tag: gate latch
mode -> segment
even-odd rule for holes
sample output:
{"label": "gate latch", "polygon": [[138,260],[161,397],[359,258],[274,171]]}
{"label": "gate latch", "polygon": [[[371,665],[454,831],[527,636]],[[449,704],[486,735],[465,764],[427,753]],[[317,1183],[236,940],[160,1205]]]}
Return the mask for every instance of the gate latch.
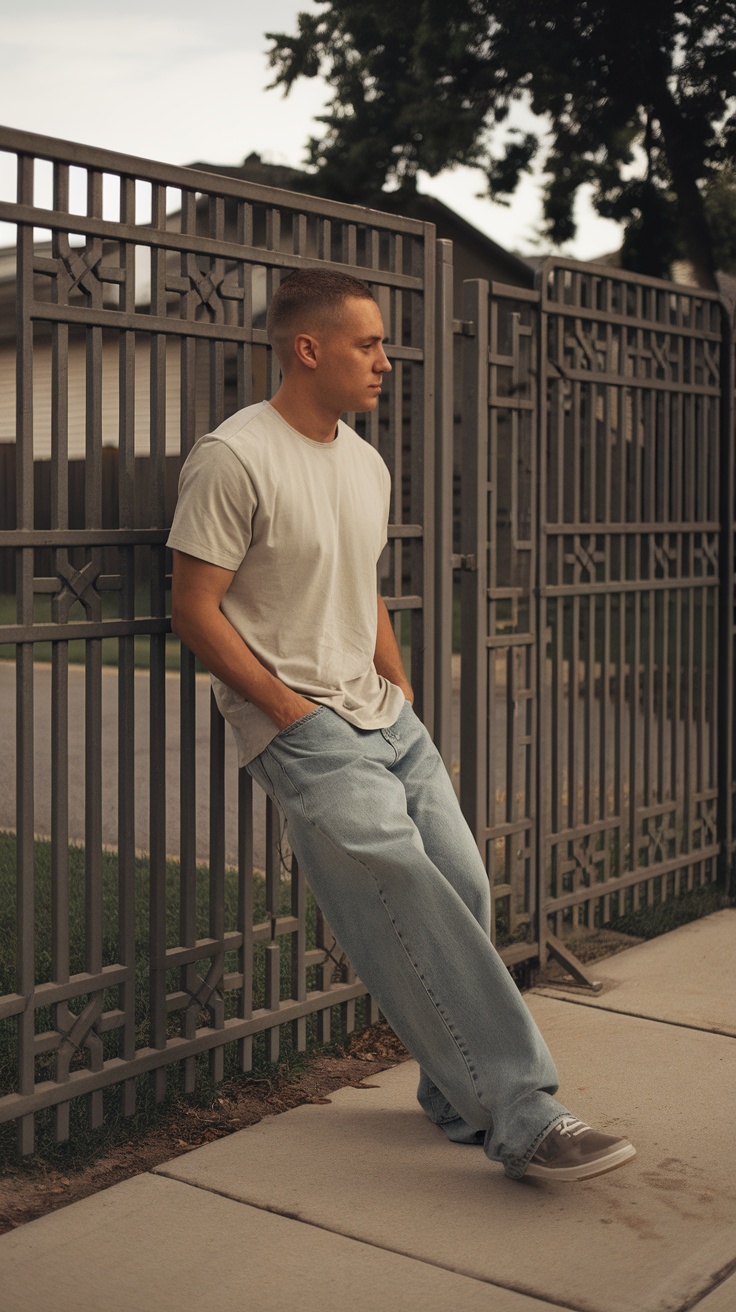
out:
{"label": "gate latch", "polygon": [[475,554],[453,554],[451,558],[452,568],[459,570],[465,570],[469,572],[477,572],[478,569],[477,558]]}

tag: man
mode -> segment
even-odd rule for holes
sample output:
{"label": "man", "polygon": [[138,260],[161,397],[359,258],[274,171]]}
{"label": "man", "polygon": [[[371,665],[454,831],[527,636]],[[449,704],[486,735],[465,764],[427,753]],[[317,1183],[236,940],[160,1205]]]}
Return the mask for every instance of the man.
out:
{"label": "man", "polygon": [[343,412],[375,410],[384,374],[390,371],[380,310],[366,284],[333,270],[298,270],[283,281],[268,309],[267,331],[282,368],[282,384],[272,400],[242,410],[196,444],[182,471],[178,504],[169,542],[174,551],[172,627],[211,672],[217,704],[234,729],[241,762],[286,816],[292,848],[351,963],[422,1069],[418,1094],[422,1107],[453,1141],[481,1144],[511,1177],[584,1178],[618,1167],[636,1155],[629,1141],[595,1133],[555,1100],[558,1073],[527,1008],[489,939],[489,880],[440,758],[411,704],[413,699],[385,605],[376,595],[376,565],[387,536],[391,480],[380,456],[339,418]]}

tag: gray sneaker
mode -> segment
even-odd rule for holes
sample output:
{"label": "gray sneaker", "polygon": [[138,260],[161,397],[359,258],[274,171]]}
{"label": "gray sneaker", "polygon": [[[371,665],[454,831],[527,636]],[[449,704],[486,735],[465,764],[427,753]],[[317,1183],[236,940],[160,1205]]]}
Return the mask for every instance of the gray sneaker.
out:
{"label": "gray sneaker", "polygon": [[568,1115],[556,1124],[539,1144],[525,1171],[525,1176],[564,1181],[581,1180],[611,1171],[631,1160],[635,1155],[635,1148],[628,1140],[599,1133],[578,1119]]}

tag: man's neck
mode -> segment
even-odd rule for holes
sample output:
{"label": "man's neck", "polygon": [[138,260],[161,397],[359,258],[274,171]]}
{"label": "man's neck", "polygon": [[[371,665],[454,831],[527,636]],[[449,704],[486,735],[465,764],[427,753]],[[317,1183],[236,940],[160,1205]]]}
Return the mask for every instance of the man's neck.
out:
{"label": "man's neck", "polygon": [[273,407],[290,426],[310,440],[323,443],[329,443],[335,440],[339,415],[315,405],[313,398],[299,395],[282,383],[279,389],[270,402]]}

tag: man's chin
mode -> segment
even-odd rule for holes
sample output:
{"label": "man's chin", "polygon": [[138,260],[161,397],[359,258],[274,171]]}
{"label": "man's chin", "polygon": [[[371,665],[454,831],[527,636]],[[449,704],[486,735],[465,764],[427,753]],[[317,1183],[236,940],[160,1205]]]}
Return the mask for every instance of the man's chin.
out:
{"label": "man's chin", "polygon": [[378,396],[367,399],[360,400],[356,399],[351,403],[346,404],[343,409],[343,413],[363,413],[370,412],[376,409],[378,402]]}

